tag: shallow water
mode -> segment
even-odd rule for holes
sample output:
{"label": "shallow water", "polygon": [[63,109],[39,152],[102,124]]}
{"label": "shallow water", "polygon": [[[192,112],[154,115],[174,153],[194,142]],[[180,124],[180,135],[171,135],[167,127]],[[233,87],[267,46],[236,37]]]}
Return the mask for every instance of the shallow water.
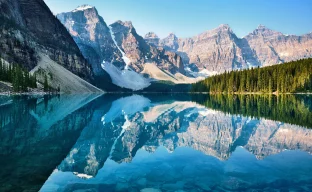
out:
{"label": "shallow water", "polygon": [[226,96],[149,94],[145,95],[130,95],[108,94],[103,96],[97,95],[65,95],[50,97],[0,97],[0,162],[2,166],[0,173],[0,191],[141,191],[312,191],[312,132],[311,125],[312,100],[311,96]]}

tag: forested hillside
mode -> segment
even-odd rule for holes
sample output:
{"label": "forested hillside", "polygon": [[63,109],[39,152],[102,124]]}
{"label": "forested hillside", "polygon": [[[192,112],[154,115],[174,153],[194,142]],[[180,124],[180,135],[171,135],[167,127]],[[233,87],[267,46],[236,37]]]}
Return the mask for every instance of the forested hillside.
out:
{"label": "forested hillside", "polygon": [[199,92],[222,93],[244,93],[248,92],[269,93],[284,93],[303,92],[307,92],[312,91],[312,58],[308,59],[304,59],[283,64],[277,65],[261,68],[255,68],[239,71],[233,71],[213,76],[192,85],[191,92]]}
{"label": "forested hillside", "polygon": [[22,68],[18,65],[14,64],[15,65],[8,65],[3,62],[4,61],[0,59],[0,81],[8,82],[12,83],[13,89],[16,92],[24,92],[28,90],[28,88],[37,88],[37,83],[36,76],[30,75],[30,73],[26,70]]}

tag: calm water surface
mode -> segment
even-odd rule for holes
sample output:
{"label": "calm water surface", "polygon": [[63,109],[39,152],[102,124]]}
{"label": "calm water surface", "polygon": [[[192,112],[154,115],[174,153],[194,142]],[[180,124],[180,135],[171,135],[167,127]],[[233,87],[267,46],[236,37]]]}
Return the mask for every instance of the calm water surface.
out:
{"label": "calm water surface", "polygon": [[298,95],[271,96],[185,95],[164,95],[160,94],[134,95],[107,94],[102,96],[96,95],[77,95],[12,97],[0,96],[0,161],[1,165],[0,176],[0,191],[28,191],[56,192],[139,191],[147,192],[202,191],[312,191],[312,96]]}

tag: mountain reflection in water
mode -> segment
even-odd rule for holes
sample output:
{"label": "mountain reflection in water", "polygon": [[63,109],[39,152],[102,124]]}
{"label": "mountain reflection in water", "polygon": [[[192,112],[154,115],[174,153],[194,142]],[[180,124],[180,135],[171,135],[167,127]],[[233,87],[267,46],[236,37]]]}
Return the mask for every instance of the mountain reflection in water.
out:
{"label": "mountain reflection in water", "polygon": [[[17,117],[25,120],[24,124],[2,121],[1,137],[11,141],[11,151],[1,152],[8,156],[22,154],[16,149],[22,150],[33,164],[40,164],[39,160],[48,154],[53,154],[55,158],[51,159],[55,165],[53,172],[42,187],[40,191],[145,191],[149,188],[160,191],[241,191],[285,189],[292,190],[311,191],[312,187],[312,155],[312,129],[310,129],[311,100],[310,96],[285,96],[281,97],[271,96],[219,96],[197,95],[108,95],[97,98],[93,97],[76,101],[78,96],[69,96],[60,102],[60,98],[52,98],[47,101],[49,107],[41,110],[40,104],[34,103],[31,108],[24,108],[26,115]],[[27,145],[17,146],[18,136],[3,130],[14,130],[21,126],[25,130],[31,130],[34,124],[39,127],[32,131],[33,140],[29,142],[29,137],[23,139]],[[49,136],[59,142],[43,143],[40,147],[36,146],[40,141],[44,141]],[[15,173],[21,168],[12,163],[10,171]],[[41,154],[31,152],[35,147],[42,150]],[[66,152],[54,153],[64,145]],[[5,143],[1,141],[1,148],[8,148]],[[33,122],[27,129],[26,122]],[[5,175],[1,174],[2,180],[6,181]],[[11,106],[12,102],[1,107]],[[71,118],[75,123],[68,124]],[[21,106],[14,101],[13,105]],[[80,133],[74,135],[76,129]],[[73,125],[71,129],[67,125]],[[14,127],[9,125],[13,123]]]}

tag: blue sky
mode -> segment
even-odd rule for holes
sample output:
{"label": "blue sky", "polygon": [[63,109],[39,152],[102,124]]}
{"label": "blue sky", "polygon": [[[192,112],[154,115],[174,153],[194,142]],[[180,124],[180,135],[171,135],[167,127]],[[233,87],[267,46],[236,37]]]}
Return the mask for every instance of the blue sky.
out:
{"label": "blue sky", "polygon": [[312,0],[77,0],[73,1],[65,0],[44,0],[48,5],[54,14],[62,12],[68,12],[83,4],[89,4],[95,6],[108,25],[118,20],[127,21],[132,21],[134,26],[139,34],[143,36],[151,30],[161,37],[166,37],[171,31],[180,37],[191,37],[207,30],[215,28],[221,24],[229,24],[238,37],[242,37],[253,31],[259,24],[261,24],[285,34],[293,34],[300,35],[312,32]]}

